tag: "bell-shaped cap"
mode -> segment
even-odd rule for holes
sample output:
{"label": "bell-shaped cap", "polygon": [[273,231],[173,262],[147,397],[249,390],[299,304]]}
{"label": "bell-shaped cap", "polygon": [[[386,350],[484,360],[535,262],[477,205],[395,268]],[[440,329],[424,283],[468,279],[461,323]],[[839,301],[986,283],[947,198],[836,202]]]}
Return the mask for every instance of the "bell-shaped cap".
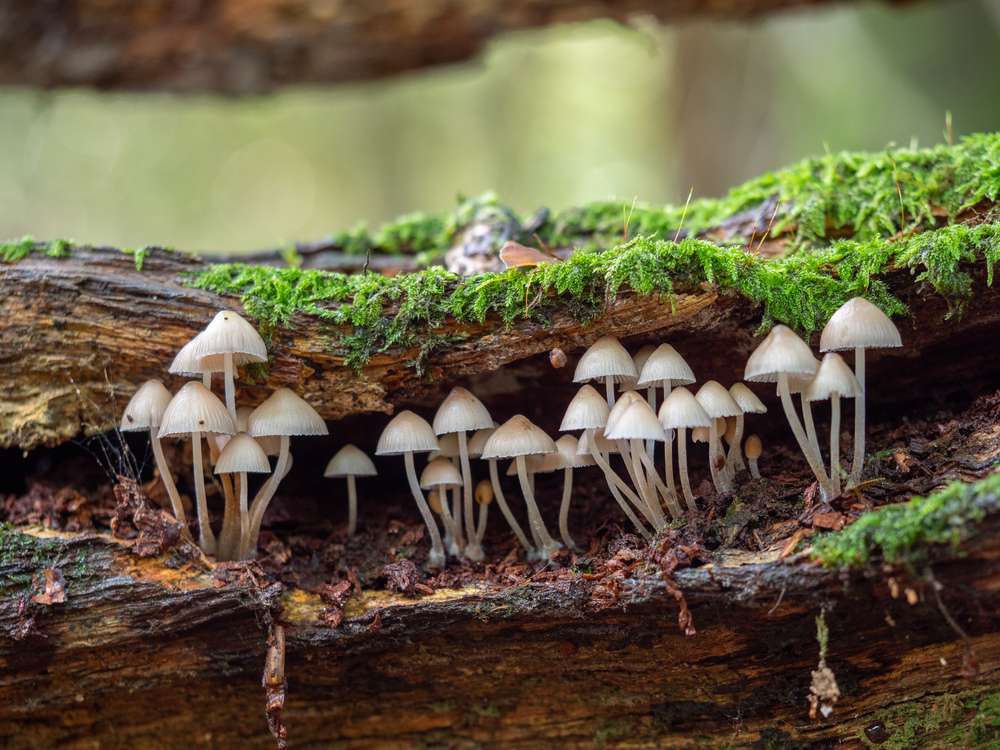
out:
{"label": "bell-shaped cap", "polygon": [[[268,456],[278,456],[280,453],[280,437],[272,435],[270,436],[256,436],[254,438]],[[249,419],[254,411],[253,407],[245,406],[241,406],[236,408],[236,424],[238,432],[247,432]]]}
{"label": "bell-shaped cap", "polygon": [[661,441],[665,440],[664,430],[657,418],[656,414],[646,401],[640,399],[634,401],[613,424],[609,424],[605,431],[609,440],[630,439],[645,439]]}
{"label": "bell-shaped cap", "polygon": [[637,372],[641,373],[647,361],[656,349],[653,345],[644,345],[633,357],[633,362]]}
{"label": "bell-shaped cap", "polygon": [[876,305],[861,297],[855,297],[848,301],[833,314],[822,333],[820,343],[820,352],[845,350],[857,348],[892,348],[901,346],[901,338],[898,330],[892,322]]}
{"label": "bell-shaped cap", "polygon": [[234,355],[234,361],[238,364],[267,361],[267,350],[262,338],[253,326],[233,311],[220,311],[209,325],[199,334],[193,355],[198,359],[212,355],[229,353]]}
{"label": "bell-shaped cap", "polygon": [[563,470],[567,468],[580,468],[597,464],[591,455],[581,455],[577,453],[579,446],[579,441],[573,435],[562,435],[555,443],[557,451],[544,456],[538,473],[545,473]]}
{"label": "bell-shaped cap", "polygon": [[834,392],[838,393],[840,397],[851,398],[856,398],[862,395],[863,390],[859,382],[850,368],[837,353],[827,353],[824,358],[816,375],[804,392],[804,398],[809,401],[829,399]]}
{"label": "bell-shaped cap", "polygon": [[710,429],[706,427],[696,427],[691,429],[691,438],[692,442],[701,443],[707,443],[710,438]]}
{"label": "bell-shaped cap", "polygon": [[159,380],[148,380],[142,385],[129,402],[123,413],[120,427],[120,431],[130,431],[145,430],[159,427],[164,413],[172,399],[172,395]]}
{"label": "bell-shaped cap", "polygon": [[756,460],[760,457],[762,450],[762,443],[760,438],[755,433],[746,439],[744,446],[744,452],[748,459]]}
{"label": "bell-shaped cap", "polygon": [[638,401],[645,401],[645,398],[633,390],[627,390],[619,395],[614,407],[610,410],[605,427],[605,434],[610,435],[614,425],[617,421],[632,404]]}
{"label": "bell-shaped cap", "polygon": [[324,472],[324,477],[365,476],[377,476],[377,471],[371,459],[361,450],[352,444],[348,444],[343,447],[331,458]]}
{"label": "bell-shaped cap", "polygon": [[739,405],[732,397],[727,389],[716,381],[707,381],[698,391],[695,397],[710,417],[715,418],[733,416],[743,413]]}
{"label": "bell-shaped cap", "polygon": [[476,431],[468,442],[467,449],[469,457],[477,457],[481,456],[483,448],[486,442],[500,424],[494,421],[492,427],[484,428]]}
{"label": "bell-shaped cap", "polygon": [[[537,454],[533,454],[524,456],[525,464],[525,470],[527,474],[539,473],[543,464],[544,456]],[[504,474],[511,477],[518,476],[517,462],[513,459]]]}
{"label": "bell-shaped cap", "polygon": [[753,382],[777,382],[781,373],[794,377],[813,376],[818,368],[818,362],[807,344],[785,325],[776,325],[761,344],[751,355],[745,367],[744,379]]}
{"label": "bell-shaped cap", "polygon": [[680,354],[670,344],[661,344],[649,358],[642,369],[638,383],[640,387],[659,385],[662,381],[667,380],[673,386],[693,384],[695,380],[692,370]]}
{"label": "bell-shaped cap", "polygon": [[729,394],[738,405],[744,414],[749,413],[767,413],[767,408],[753,392],[744,383],[735,383],[729,390]]}
{"label": "bell-shaped cap", "polygon": [[191,381],[184,385],[174,397],[166,409],[161,420],[158,437],[184,436],[194,432],[209,432],[228,435],[236,434],[236,426],[224,404],[199,381]]}
{"label": "bell-shaped cap", "polygon": [[665,399],[658,412],[658,419],[663,429],[678,429],[682,428],[707,427],[711,425],[710,418],[696,398],[685,387],[679,387],[671,391],[670,395]]}
{"label": "bell-shaped cap", "polygon": [[457,433],[438,434],[438,440],[439,448],[429,454],[428,460],[431,461],[440,456],[447,458],[451,458],[460,455],[460,450],[459,441]]}
{"label": "bell-shaped cap", "polygon": [[425,489],[442,486],[448,487],[463,484],[462,476],[449,459],[441,456],[430,461],[423,471],[420,478],[420,488]]}
{"label": "bell-shaped cap", "polygon": [[252,413],[248,419],[248,434],[254,437],[269,436],[327,435],[328,431],[325,423],[318,413],[305,401],[288,388],[279,388]]}
{"label": "bell-shaped cap", "polygon": [[508,458],[524,455],[549,453],[556,450],[554,441],[543,431],[522,415],[516,415],[495,431],[493,435],[487,440],[481,458],[485,459],[496,458]]}
{"label": "bell-shaped cap", "polygon": [[583,385],[568,406],[559,429],[563,431],[573,431],[604,427],[607,422],[610,410],[605,398],[594,388],[589,385]]}
{"label": "bell-shaped cap", "polygon": [[619,383],[637,379],[638,375],[634,362],[625,349],[615,337],[606,335],[593,344],[582,356],[578,363],[574,375],[574,382],[579,383],[594,379],[603,380],[609,376],[613,377],[613,382]]}
{"label": "bell-shaped cap", "polygon": [[[619,454],[620,450],[616,442],[607,440],[604,434],[604,428],[595,429],[594,440],[598,450],[603,454]],[[578,443],[577,454],[584,456],[592,456],[589,442],[585,432],[579,439]]]}
{"label": "bell-shaped cap", "polygon": [[231,438],[217,459],[214,472],[220,474],[243,472],[252,472],[265,473],[271,470],[267,457],[263,450],[253,438],[244,433],[239,433]]}
{"label": "bell-shaped cap", "polygon": [[439,442],[430,424],[425,420],[411,411],[405,410],[394,417],[382,432],[375,453],[379,455],[399,455],[408,452],[427,452],[440,449]]}
{"label": "bell-shaped cap", "polygon": [[[182,347],[175,357],[168,369],[168,373],[189,376],[197,376],[206,373],[223,372],[225,368],[224,358],[222,354],[199,357],[196,352],[199,346],[199,338],[205,332],[202,332]],[[236,361],[236,364],[244,364],[245,362]]]}
{"label": "bell-shaped cap", "polygon": [[441,404],[436,413],[433,422],[433,428],[437,435],[488,428],[492,426],[493,421],[488,411],[478,398],[465,388],[455,387]]}

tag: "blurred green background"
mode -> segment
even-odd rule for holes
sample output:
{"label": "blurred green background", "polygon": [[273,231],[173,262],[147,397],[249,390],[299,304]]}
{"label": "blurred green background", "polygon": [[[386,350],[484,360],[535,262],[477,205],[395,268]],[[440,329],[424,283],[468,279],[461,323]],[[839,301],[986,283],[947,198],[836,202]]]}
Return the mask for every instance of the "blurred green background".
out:
{"label": "blurred green background", "polygon": [[391,81],[318,89],[294,89],[257,99],[8,89],[0,91],[0,237],[66,238],[125,247],[155,244],[208,253],[262,249],[315,240],[366,221],[371,228],[402,213],[448,211],[457,197],[495,189],[504,203],[525,214],[543,205],[556,209],[610,197],[682,204],[691,188],[696,196],[714,196],[762,172],[823,152],[943,142],[946,110],[952,113],[955,135],[1000,129],[1000,0],[960,0],[895,8],[879,5],[830,6],[785,13],[747,24],[702,22],[663,27],[641,18],[627,29],[604,21],[523,33],[497,40],[477,64],[418,73]]}

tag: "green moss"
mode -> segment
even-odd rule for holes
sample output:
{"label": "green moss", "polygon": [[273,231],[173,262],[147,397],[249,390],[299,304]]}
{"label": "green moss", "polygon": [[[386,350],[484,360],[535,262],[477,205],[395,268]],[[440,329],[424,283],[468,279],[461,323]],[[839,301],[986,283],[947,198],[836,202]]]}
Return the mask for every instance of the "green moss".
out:
{"label": "green moss", "polygon": [[126,254],[133,256],[135,264],[136,270],[141,272],[146,258],[149,254],[148,248],[136,248],[134,249],[125,249],[122,251]]}
{"label": "green moss", "polygon": [[28,235],[19,239],[10,241],[0,244],[0,253],[5,263],[12,263],[20,260],[35,252],[41,253],[53,258],[63,258],[70,257],[73,245],[72,241],[59,239],[48,242],[38,242]]}
{"label": "green moss", "polygon": [[1000,693],[994,685],[975,690],[937,696],[928,701],[912,701],[877,711],[873,724],[883,726],[889,737],[877,745],[870,740],[863,729],[858,730],[857,736],[867,747],[882,750],[908,750],[926,747],[958,747],[985,750],[1000,750]]}
{"label": "green moss", "polygon": [[853,524],[838,532],[832,532],[815,538],[812,556],[828,567],[863,566],[876,554],[889,563],[903,562],[910,564],[925,558],[932,544],[949,544],[954,547],[975,533],[977,524],[989,513],[1000,510],[1000,473],[972,484],[956,482],[925,498],[919,498],[905,504],[886,507],[866,513]]}

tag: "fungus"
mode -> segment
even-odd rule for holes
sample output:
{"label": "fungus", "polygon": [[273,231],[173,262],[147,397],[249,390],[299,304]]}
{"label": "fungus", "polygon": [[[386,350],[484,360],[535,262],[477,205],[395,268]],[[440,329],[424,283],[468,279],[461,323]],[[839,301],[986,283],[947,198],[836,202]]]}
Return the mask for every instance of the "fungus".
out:
{"label": "fungus", "polygon": [[757,463],[762,451],[762,446],[761,439],[756,434],[752,434],[746,439],[745,446],[745,451],[749,464],[749,468],[751,475],[754,479],[760,479],[760,476]]}
{"label": "fungus", "polygon": [[324,473],[324,477],[347,477],[349,507],[348,535],[353,536],[356,530],[357,514],[357,504],[355,476],[377,476],[377,471],[372,461],[363,451],[351,444],[347,444],[337,452],[329,462]]}
{"label": "fungus", "polygon": [[538,471],[542,473],[548,473],[563,470],[564,474],[564,485],[559,517],[559,525],[561,538],[567,547],[577,552],[583,552],[572,539],[568,530],[568,516],[573,484],[573,469],[597,464],[592,456],[578,455],[578,440],[571,435],[564,435],[555,441],[556,451],[545,456]]}
{"label": "fungus", "polygon": [[[640,500],[624,484],[611,468],[600,445],[595,440],[595,430],[604,429],[611,409],[597,391],[591,385],[583,385],[568,406],[559,429],[563,431],[584,430],[588,450],[602,470],[612,495],[640,533],[648,539],[651,535],[623,498],[619,488],[627,494],[632,502],[639,508]],[[582,445],[578,449],[578,454],[582,449]]]}
{"label": "fungus", "polygon": [[855,401],[854,455],[850,479],[851,487],[861,482],[866,439],[865,432],[865,348],[894,348],[902,345],[899,331],[889,318],[875,305],[861,297],[855,297],[839,308],[831,317],[821,335],[820,352],[855,350],[855,376],[861,387],[861,394]]}
{"label": "fungus", "polygon": [[639,376],[631,357],[615,337],[606,335],[593,344],[581,357],[574,374],[574,383],[581,383],[594,379],[603,381],[606,386],[606,397],[609,408],[615,404],[614,384],[635,381]]}
{"label": "fungus", "polygon": [[394,417],[382,432],[376,451],[376,455],[404,455],[407,476],[412,493],[430,534],[432,546],[427,563],[432,566],[443,566],[445,562],[445,552],[439,531],[418,483],[413,460],[413,452],[428,452],[439,448],[438,441],[430,425],[423,419],[409,410],[405,410]]}
{"label": "fungus", "polygon": [[[465,555],[473,560],[480,561],[485,557],[482,548],[476,540],[476,531],[473,513],[473,491],[467,444],[467,431],[473,431],[492,427],[493,421],[486,407],[467,389],[455,386],[446,398],[436,412],[433,423],[434,432],[438,435],[456,433],[458,437],[459,453],[464,494],[465,530],[468,541],[465,547]],[[462,514],[460,505],[456,502],[455,515],[457,544],[462,545],[461,528]]]}
{"label": "fungus", "polygon": [[744,379],[753,382],[777,382],[784,412],[799,445],[819,483],[823,498],[831,498],[832,486],[826,474],[818,451],[814,450],[796,414],[789,389],[789,375],[801,378],[814,375],[818,367],[818,363],[807,345],[789,328],[783,325],[776,325],[761,345],[753,352],[745,368]]}
{"label": "fungus", "polygon": [[[634,456],[629,439],[619,439],[614,441],[618,448],[617,452],[621,454],[630,478],[634,485],[640,489],[640,493],[645,497],[645,493],[642,487],[646,483],[642,468],[638,468],[639,458]],[[630,389],[622,393],[609,413],[604,432],[606,438],[616,421],[634,402],[644,400],[636,391]],[[646,517],[652,523],[654,519]]]}
{"label": "fungus", "polygon": [[225,367],[224,355],[214,355],[203,357],[197,356],[197,349],[200,345],[200,338],[203,333],[199,333],[179,350],[168,369],[168,373],[190,377],[201,377],[206,388],[211,389],[212,373],[217,372],[224,372]]}
{"label": "fungus", "polygon": [[204,473],[201,448],[202,433],[215,433],[233,435],[236,431],[234,421],[219,399],[200,382],[192,381],[183,386],[164,411],[158,434],[158,438],[190,436],[192,441],[192,455],[199,529],[199,546],[207,554],[215,554],[217,547],[217,541],[209,523],[204,482]]}
{"label": "fungus", "polygon": [[[451,531],[449,535],[453,541],[457,538],[456,522],[445,501],[446,493],[449,488],[458,487],[462,485],[462,478],[460,473],[447,457],[440,456],[430,461],[420,475],[420,488],[437,491],[439,508],[433,509],[442,517],[446,530]],[[446,536],[442,543],[448,545],[448,537]]]}
{"label": "fungus", "polygon": [[[536,547],[529,542],[526,535],[508,505],[499,482],[499,478],[496,458],[487,459],[489,464],[490,480],[494,494],[502,513],[530,559],[537,555]],[[482,457],[482,452],[486,442],[499,426],[495,421],[492,427],[479,430],[473,435],[468,444],[468,450],[471,457]]]}
{"label": "fungus", "polygon": [[[452,501],[448,500],[448,488],[443,488],[439,494],[448,517],[456,520],[455,524],[445,523],[445,529],[444,543],[450,555],[457,556],[462,554],[465,543],[461,527],[462,507],[461,498],[462,484],[450,488],[452,492]],[[442,456],[450,460],[457,471],[460,471],[459,456],[460,452],[457,432],[438,436],[439,449],[428,453],[427,457],[428,463]]]}
{"label": "fungus", "polygon": [[555,442],[543,431],[522,415],[516,415],[495,431],[485,444],[482,456],[486,458],[505,458],[512,457],[516,459],[519,479],[528,509],[529,519],[536,530],[541,541],[541,552],[544,559],[548,559],[563,546],[549,535],[539,512],[532,492],[528,482],[525,466],[525,456],[535,454],[546,454],[556,451]]}
{"label": "fungus", "polygon": [[831,399],[830,472],[832,484],[832,496],[840,495],[839,433],[840,427],[840,397],[857,398],[863,393],[860,383],[840,356],[835,353],[827,353],[824,358],[816,375],[804,393],[803,398],[808,401]]}
{"label": "fungus", "polygon": [[677,429],[678,468],[682,487],[688,507],[693,511],[697,509],[688,474],[686,451],[686,429],[691,428],[709,428],[711,420],[701,405],[685,387],[679,387],[674,389],[664,401],[658,413],[658,420],[664,430]]}
{"label": "fungus", "polygon": [[716,381],[708,381],[700,388],[695,397],[710,418],[709,431],[709,464],[716,491],[720,493],[731,491],[731,487],[725,474],[721,471],[717,462],[720,434],[718,420],[722,417],[723,425],[722,433],[725,431],[725,417],[742,415],[742,410],[735,400],[731,396],[729,391]]}
{"label": "fungus", "polygon": [[742,470],[746,468],[742,458],[741,446],[745,425],[744,419],[746,413],[753,413],[757,414],[766,413],[767,408],[753,392],[744,383],[735,383],[729,390],[730,395],[739,406],[742,412],[735,417],[732,435],[727,425],[726,439],[730,446],[727,458],[727,463],[735,474],[736,466]]}
{"label": "fungus", "polygon": [[279,484],[284,476],[289,452],[290,436],[315,436],[328,434],[326,424],[317,412],[306,402],[289,389],[280,387],[252,413],[248,420],[248,433],[251,437],[278,436],[280,440],[280,449],[276,466],[269,480],[253,502],[251,509],[251,528],[249,542],[252,546],[241,555],[245,560],[255,548],[263,515]]}
{"label": "fungus", "polygon": [[162,450],[162,446],[157,433],[164,413],[172,399],[172,395],[159,380],[148,380],[138,390],[129,402],[123,413],[120,430],[125,431],[149,430],[156,465],[169,498],[174,516],[183,526],[185,535],[189,535],[186,523],[183,505]]}
{"label": "fungus", "polygon": [[224,523],[218,542],[218,559],[224,561],[240,559],[241,551],[246,550],[250,529],[248,505],[248,491],[247,472],[266,473],[270,471],[270,465],[264,451],[254,439],[244,433],[239,433],[230,439],[220,454],[215,467],[215,474],[236,474],[239,478],[239,534],[235,534],[230,524]]}
{"label": "fungus", "polygon": [[478,543],[481,544],[485,534],[487,523],[488,511],[488,507],[494,498],[494,493],[491,480],[487,479],[482,479],[476,486],[474,492],[475,500],[479,507],[479,512],[478,521],[476,529],[476,538]]}
{"label": "fungus", "polygon": [[267,362],[267,350],[262,338],[253,326],[233,311],[220,311],[198,337],[193,354],[198,361],[213,355],[223,355],[226,406],[235,423],[236,416],[234,378],[234,365]]}

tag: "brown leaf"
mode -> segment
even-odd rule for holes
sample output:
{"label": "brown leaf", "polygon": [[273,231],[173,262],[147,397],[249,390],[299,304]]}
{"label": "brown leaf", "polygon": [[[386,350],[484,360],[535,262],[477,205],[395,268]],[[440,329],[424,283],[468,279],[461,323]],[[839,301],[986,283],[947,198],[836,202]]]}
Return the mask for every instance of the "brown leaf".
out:
{"label": "brown leaf", "polygon": [[829,512],[827,513],[818,513],[814,514],[812,523],[814,527],[835,530],[840,530],[846,525],[847,519],[843,514],[836,512]]}
{"label": "brown leaf", "polygon": [[506,265],[508,269],[518,267],[535,266],[541,263],[557,263],[561,261],[557,258],[535,249],[524,246],[509,240],[500,252],[500,257]]}

